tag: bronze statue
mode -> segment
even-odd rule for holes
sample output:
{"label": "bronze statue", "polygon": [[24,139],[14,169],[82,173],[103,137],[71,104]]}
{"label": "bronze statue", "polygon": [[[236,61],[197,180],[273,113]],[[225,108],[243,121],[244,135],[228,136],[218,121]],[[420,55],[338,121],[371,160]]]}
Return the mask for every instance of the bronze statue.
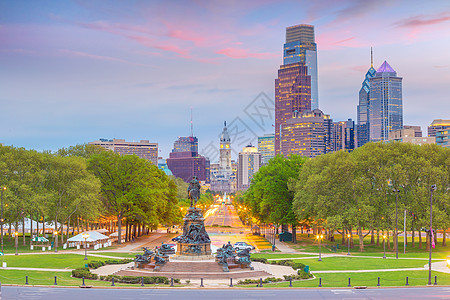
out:
{"label": "bronze statue", "polygon": [[189,184],[187,191],[188,191],[188,196],[191,201],[190,206],[195,208],[195,206],[200,196],[200,189],[201,187],[199,182],[196,176],[193,176],[193,178]]}

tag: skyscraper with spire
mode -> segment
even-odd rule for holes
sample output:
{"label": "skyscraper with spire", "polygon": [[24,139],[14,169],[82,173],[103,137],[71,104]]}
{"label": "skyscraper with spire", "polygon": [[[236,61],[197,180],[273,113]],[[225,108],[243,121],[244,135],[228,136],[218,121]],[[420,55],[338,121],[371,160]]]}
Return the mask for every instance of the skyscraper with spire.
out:
{"label": "skyscraper with spire", "polygon": [[370,133],[369,131],[370,140],[375,142],[389,139],[387,134],[391,131],[403,129],[402,89],[402,78],[397,76],[397,72],[389,65],[387,61],[385,61],[377,70],[374,77],[370,79],[369,119],[369,123]]}
{"label": "skyscraper with spire", "polygon": [[373,66],[373,52],[371,47],[371,65],[365,76],[362,86],[359,92],[359,103],[357,107],[357,134],[356,132],[357,147],[360,147],[366,143],[370,141],[369,130],[369,112],[370,90],[370,79],[374,77],[376,72]]}

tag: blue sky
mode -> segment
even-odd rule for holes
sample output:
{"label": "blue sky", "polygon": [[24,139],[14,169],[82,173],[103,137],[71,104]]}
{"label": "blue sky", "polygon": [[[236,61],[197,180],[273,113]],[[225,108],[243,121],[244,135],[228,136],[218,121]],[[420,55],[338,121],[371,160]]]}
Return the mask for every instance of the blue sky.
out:
{"label": "blue sky", "polygon": [[[194,130],[202,150],[212,142],[216,144],[224,122],[238,120],[248,128],[252,136],[272,131],[271,118],[267,118],[261,127],[248,116],[246,107],[262,92],[274,99],[274,82],[282,57],[285,27],[306,22],[315,26],[318,49],[319,81],[319,107],[336,121],[355,119],[358,93],[366,71],[370,66],[370,46],[374,47],[375,69],[387,60],[403,79],[404,124],[421,125],[425,135],[427,126],[436,118],[449,118],[450,106],[448,91],[450,80],[450,2],[445,1],[140,1],[22,1],[2,0],[0,4],[0,80],[1,126],[0,143],[40,150],[53,150],[102,138],[147,139],[159,143],[161,157],[167,157],[175,139],[190,133],[190,109],[193,108]],[[242,146],[236,143],[236,152]]]}

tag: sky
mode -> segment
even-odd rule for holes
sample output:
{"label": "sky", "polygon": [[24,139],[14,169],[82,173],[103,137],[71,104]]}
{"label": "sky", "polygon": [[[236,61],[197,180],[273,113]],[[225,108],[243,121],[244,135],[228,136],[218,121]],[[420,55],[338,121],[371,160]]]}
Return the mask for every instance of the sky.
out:
{"label": "sky", "polygon": [[403,79],[403,103],[404,125],[421,125],[425,136],[427,126],[435,119],[450,119],[450,105],[448,89],[450,82],[450,1],[340,0],[308,1],[113,1],[82,0],[66,1],[44,1],[0,0],[0,143],[38,150],[55,150],[104,138],[121,138],[130,141],[148,140],[159,143],[160,156],[167,158],[178,136],[190,136],[190,120],[192,111],[194,135],[198,137],[200,152],[215,161],[224,120],[237,131],[232,138],[234,156],[249,142],[255,143],[255,137],[273,131],[274,82],[281,62],[286,27],[298,24],[314,24],[318,51],[319,108],[336,121],[355,119],[359,91],[366,72],[370,66],[370,46],[374,52],[374,67],[378,68],[385,59]]}

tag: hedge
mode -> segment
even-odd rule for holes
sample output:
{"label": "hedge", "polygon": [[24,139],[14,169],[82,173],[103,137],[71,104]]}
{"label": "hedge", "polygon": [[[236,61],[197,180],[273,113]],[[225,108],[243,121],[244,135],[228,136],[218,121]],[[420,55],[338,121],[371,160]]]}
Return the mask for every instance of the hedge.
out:
{"label": "hedge", "polygon": [[87,268],[80,268],[72,270],[72,277],[80,278],[91,279],[98,279],[98,275],[96,274],[91,273],[89,269]]}
{"label": "hedge", "polygon": [[[133,284],[137,283],[141,283],[142,277],[140,276],[124,276],[112,275],[108,275],[106,276],[100,276],[100,280],[107,281],[112,281],[112,278],[114,278],[115,282],[122,283],[129,283]],[[144,284],[169,284],[170,280],[166,277],[162,276],[144,276]],[[180,283],[180,279],[174,279],[174,283]]]}

